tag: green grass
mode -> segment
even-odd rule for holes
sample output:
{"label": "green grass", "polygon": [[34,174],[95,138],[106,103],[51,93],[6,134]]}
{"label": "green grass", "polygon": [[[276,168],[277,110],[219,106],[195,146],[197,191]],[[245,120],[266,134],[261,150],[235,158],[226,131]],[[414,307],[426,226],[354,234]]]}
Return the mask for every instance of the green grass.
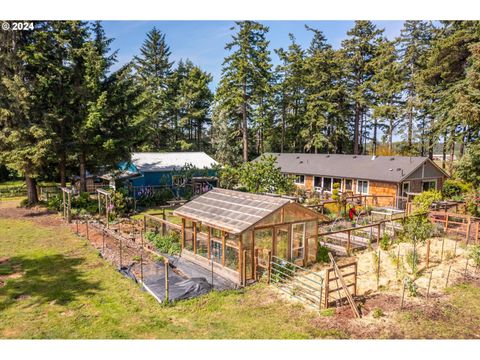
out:
{"label": "green grass", "polygon": [[270,289],[265,285],[256,285],[244,290],[214,292],[199,298],[181,302],[168,306],[162,306],[130,280],[123,277],[101,258],[84,239],[78,238],[65,228],[42,227],[31,221],[0,219],[0,248],[1,260],[0,274],[7,275],[5,286],[0,287],[0,338],[252,338],[337,338],[347,336],[338,330],[326,330],[318,327],[313,321],[316,315],[299,306],[275,300]]}
{"label": "green grass", "polygon": [[450,300],[446,303],[437,304],[433,303],[428,309],[420,308],[397,314],[397,320],[404,333],[406,338],[459,339],[480,338],[479,326],[480,322],[480,288],[472,284],[460,284],[448,289]]}
{"label": "green grass", "polygon": [[25,185],[25,182],[22,180],[15,180],[11,181],[8,181],[0,182],[0,188],[19,186]]}

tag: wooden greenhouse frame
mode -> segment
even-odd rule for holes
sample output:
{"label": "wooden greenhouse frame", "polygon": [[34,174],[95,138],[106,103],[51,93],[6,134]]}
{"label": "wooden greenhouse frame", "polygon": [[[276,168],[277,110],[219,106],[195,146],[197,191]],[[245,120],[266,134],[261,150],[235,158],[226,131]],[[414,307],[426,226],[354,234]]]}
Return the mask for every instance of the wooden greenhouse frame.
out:
{"label": "wooden greenhouse frame", "polygon": [[63,202],[62,200],[63,210],[63,216],[67,221],[69,224],[71,221],[71,199],[73,191],[72,189],[65,187],[61,187]]}
{"label": "wooden greenhouse frame", "polygon": [[175,215],[182,218],[181,235],[182,256],[206,268],[214,268],[214,271],[236,283],[245,285],[247,281],[255,279],[256,271],[254,260],[259,252],[261,258],[268,259],[268,253],[303,266],[316,260],[318,221],[319,214],[285,198],[274,196],[252,194],[236,191],[215,188],[173,211]]}
{"label": "wooden greenhouse frame", "polygon": [[99,215],[102,215],[102,205],[104,202],[105,206],[105,210],[106,222],[107,228],[109,228],[109,208],[112,202],[111,198],[111,194],[108,190],[100,189],[96,189],[97,194],[98,206],[98,211]]}

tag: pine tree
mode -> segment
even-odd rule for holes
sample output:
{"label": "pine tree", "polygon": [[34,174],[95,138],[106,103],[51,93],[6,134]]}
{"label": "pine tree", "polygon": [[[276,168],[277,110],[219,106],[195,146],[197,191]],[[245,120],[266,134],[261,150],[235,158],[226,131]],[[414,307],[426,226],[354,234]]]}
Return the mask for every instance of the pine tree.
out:
{"label": "pine tree", "polygon": [[383,30],[378,29],[371,21],[356,21],[354,27],[347,32],[348,38],[342,42],[342,50],[346,60],[347,72],[347,83],[349,94],[353,101],[354,120],[353,123],[353,150],[354,154],[359,154],[362,146],[361,143],[362,137],[359,131],[363,130],[363,136],[365,136],[366,125],[366,119],[372,103],[371,81],[374,73],[373,62]]}
{"label": "pine tree", "polygon": [[175,136],[172,137],[170,132],[175,130],[174,125],[175,121],[172,117],[175,99],[171,92],[169,92],[172,79],[172,70],[173,62],[170,62],[169,58],[171,54],[170,49],[165,40],[165,35],[154,27],[148,34],[140,50],[141,55],[134,58],[135,68],[138,81],[144,90],[145,106],[144,110],[147,118],[151,139],[146,145],[146,149],[153,150],[161,150],[170,149],[175,146]]}
{"label": "pine tree", "polygon": [[319,151],[326,152],[341,152],[346,150],[348,137],[345,119],[348,117],[348,106],[346,90],[343,82],[344,74],[341,55],[330,46],[321,31],[307,27],[308,30],[314,33],[308,52],[308,56],[305,61],[305,80],[306,110],[303,122],[302,136],[305,140],[305,150],[315,152]]}
{"label": "pine tree", "polygon": [[424,62],[425,54],[429,49],[432,40],[433,32],[433,24],[429,21],[405,21],[398,40],[400,53],[404,75],[404,84],[403,88],[406,98],[405,104],[406,130],[406,152],[411,153],[415,150],[413,149],[414,133],[414,120],[423,117],[421,111],[422,105],[418,94],[419,92],[417,82],[418,74],[425,66]]}
{"label": "pine tree", "polygon": [[[236,22],[236,26],[230,30],[238,30],[232,37],[232,41],[224,47],[231,52],[223,61],[222,76],[218,89],[215,103],[217,107],[216,112],[217,116],[216,125],[220,121],[226,122],[232,133],[241,135],[241,146],[242,152],[241,157],[244,162],[248,161],[250,153],[249,134],[251,127],[257,128],[257,120],[254,115],[255,108],[262,105],[262,99],[270,92],[271,66],[266,35],[268,27],[253,21]],[[219,126],[225,129],[225,124]]]}
{"label": "pine tree", "polygon": [[288,34],[291,42],[287,50],[282,48],[274,50],[280,59],[281,65],[277,66],[275,70],[278,79],[276,87],[278,108],[281,122],[280,152],[289,151],[303,151],[305,143],[299,135],[302,129],[302,124],[305,114],[305,52],[295,40],[294,34]]}

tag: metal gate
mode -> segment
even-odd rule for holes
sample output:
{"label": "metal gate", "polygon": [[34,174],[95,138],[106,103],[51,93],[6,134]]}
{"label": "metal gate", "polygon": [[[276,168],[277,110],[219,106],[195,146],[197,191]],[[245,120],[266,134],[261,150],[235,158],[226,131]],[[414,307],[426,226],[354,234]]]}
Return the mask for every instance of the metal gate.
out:
{"label": "metal gate", "polygon": [[318,310],[322,307],[323,284],[323,276],[306,269],[286,260],[275,256],[271,256],[270,271],[269,279],[270,283],[289,295]]}

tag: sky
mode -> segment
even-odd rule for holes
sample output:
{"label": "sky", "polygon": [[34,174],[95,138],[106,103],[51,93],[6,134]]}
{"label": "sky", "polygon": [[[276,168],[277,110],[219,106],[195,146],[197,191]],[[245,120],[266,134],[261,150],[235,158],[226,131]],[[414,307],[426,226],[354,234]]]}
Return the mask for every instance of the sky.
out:
{"label": "sky", "polygon": [[[139,50],[146,37],[146,33],[151,30],[154,26],[165,34],[166,39],[171,51],[171,60],[176,62],[182,59],[189,59],[204,70],[212,74],[213,78],[211,89],[215,89],[220,79],[223,59],[228,53],[224,48],[225,44],[230,41],[233,32],[229,29],[234,25],[234,21],[102,21],[107,36],[115,39],[112,44],[112,50],[118,50],[118,62],[112,70],[116,69],[131,60],[134,56],[139,54]],[[305,29],[305,25],[322,30],[328,41],[335,48],[340,47],[341,41],[346,38],[347,31],[354,26],[354,21],[259,21],[270,28],[266,38],[270,41],[271,58],[274,65],[278,64],[278,59],[273,50],[281,47],[287,48],[290,42],[288,34],[293,33],[301,47],[307,48],[313,34]],[[403,21],[374,21],[378,28],[385,29],[385,35],[389,40],[399,36]]]}

